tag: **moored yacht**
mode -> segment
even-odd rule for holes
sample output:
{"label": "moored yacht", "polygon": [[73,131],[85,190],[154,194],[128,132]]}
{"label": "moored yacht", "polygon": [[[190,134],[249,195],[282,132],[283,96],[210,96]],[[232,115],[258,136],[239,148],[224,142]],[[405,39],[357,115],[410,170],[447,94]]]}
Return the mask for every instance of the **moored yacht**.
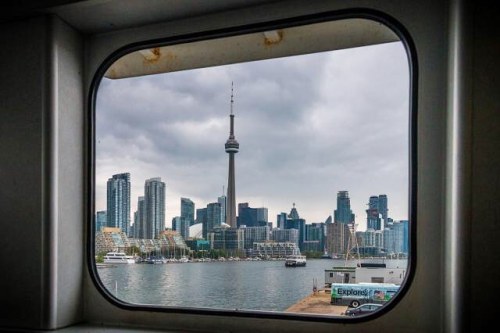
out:
{"label": "moored yacht", "polygon": [[104,263],[111,264],[134,264],[135,262],[135,258],[122,252],[108,252],[104,257]]}

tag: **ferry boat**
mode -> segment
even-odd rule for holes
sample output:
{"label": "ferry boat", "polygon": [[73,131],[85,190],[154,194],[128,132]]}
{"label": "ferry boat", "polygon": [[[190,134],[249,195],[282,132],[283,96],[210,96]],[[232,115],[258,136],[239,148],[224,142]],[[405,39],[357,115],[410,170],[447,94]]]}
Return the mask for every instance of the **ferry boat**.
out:
{"label": "ferry boat", "polygon": [[292,256],[288,256],[285,261],[285,266],[288,267],[293,267],[306,266],[306,256],[304,255],[290,255]]}
{"label": "ferry boat", "polygon": [[104,257],[104,261],[102,261],[106,264],[134,264],[135,260],[133,256],[126,255],[125,253],[121,252],[108,252]]}

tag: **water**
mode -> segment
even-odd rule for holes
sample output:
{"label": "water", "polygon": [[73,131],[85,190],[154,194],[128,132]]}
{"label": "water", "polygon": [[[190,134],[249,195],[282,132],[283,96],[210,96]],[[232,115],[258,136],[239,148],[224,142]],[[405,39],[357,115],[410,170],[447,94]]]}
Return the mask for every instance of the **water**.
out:
{"label": "water", "polygon": [[[239,309],[273,311],[283,311],[301,299],[313,292],[313,282],[316,278],[318,288],[324,288],[324,269],[330,269],[334,266],[344,266],[345,260],[313,259],[308,259],[306,267],[286,268],[283,261],[244,261],[189,263],[175,263],[155,265],[145,264],[119,265],[109,268],[98,268],[98,275],[108,290],[119,299],[133,304],[148,304],[179,307],[214,308],[219,309]],[[387,267],[406,267],[406,260],[386,260]],[[356,261],[347,262],[347,266],[356,266]]]}

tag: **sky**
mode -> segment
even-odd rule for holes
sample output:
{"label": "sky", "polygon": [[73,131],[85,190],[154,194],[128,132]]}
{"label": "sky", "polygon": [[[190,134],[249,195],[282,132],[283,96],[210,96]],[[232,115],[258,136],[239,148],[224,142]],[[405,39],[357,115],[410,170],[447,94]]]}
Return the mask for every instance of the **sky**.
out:
{"label": "sky", "polygon": [[227,190],[228,155],[223,148],[229,134],[229,118],[232,81],[234,85],[235,136],[241,147],[235,157],[236,173],[236,203],[248,202],[251,208],[266,207],[269,211],[269,220],[276,227],[276,215],[282,212],[289,213],[294,203],[300,215],[308,223],[325,221],[336,208],[337,191],[348,190],[359,231],[366,229],[366,210],[369,196],[383,194],[388,196],[389,216],[396,220],[408,219],[409,72],[407,56],[400,42],[335,51],[124,79],[103,79],[98,89],[96,111],[96,210],[106,210],[106,182],[113,174],[131,172],[131,220],[137,205],[137,198],[143,195],[145,179],[159,176],[166,185],[166,227],[171,227],[172,217],[180,215],[180,197],[187,197],[194,201],[196,208],[203,208]]}

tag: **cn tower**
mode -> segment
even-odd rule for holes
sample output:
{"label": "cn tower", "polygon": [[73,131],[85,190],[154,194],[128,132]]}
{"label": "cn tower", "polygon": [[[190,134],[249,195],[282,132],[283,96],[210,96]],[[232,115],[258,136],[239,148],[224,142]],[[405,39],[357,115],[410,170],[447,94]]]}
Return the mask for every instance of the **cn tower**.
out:
{"label": "cn tower", "polygon": [[234,135],[234,131],[233,96],[233,85],[232,83],[231,91],[230,114],[230,132],[229,137],[225,144],[225,150],[229,155],[229,162],[228,185],[227,190],[226,223],[232,228],[236,228],[236,210],[235,187],[235,166],[234,155],[238,152],[239,148],[239,144]]}

